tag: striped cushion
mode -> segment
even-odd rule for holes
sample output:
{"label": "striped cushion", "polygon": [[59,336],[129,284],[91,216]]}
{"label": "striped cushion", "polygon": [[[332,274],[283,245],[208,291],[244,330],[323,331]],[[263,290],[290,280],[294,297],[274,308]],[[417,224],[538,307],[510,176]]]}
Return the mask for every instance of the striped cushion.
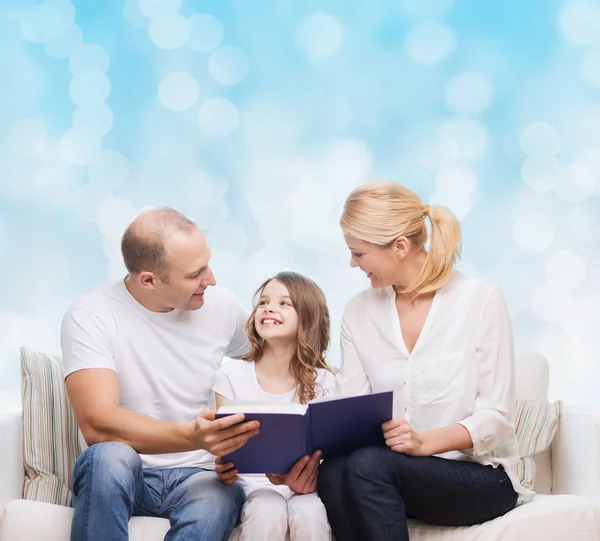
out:
{"label": "striped cushion", "polygon": [[558,426],[562,402],[542,403],[524,400],[517,400],[516,407],[516,418],[515,423],[520,459],[516,467],[516,472],[523,486],[533,490],[536,471],[533,456],[547,450],[550,446]]}
{"label": "striped cushion", "polygon": [[71,499],[71,476],[72,468],[80,452],[78,437],[79,432],[72,409],[67,399],[63,376],[63,366],[61,357],[48,355],[21,347],[22,400],[23,404],[24,452],[25,482],[24,487],[24,498],[53,504],[70,505]]}

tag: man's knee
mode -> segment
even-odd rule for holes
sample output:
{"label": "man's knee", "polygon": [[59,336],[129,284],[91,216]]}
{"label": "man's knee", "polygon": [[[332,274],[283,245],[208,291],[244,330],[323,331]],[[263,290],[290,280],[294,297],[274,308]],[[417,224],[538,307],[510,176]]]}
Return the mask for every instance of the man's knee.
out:
{"label": "man's knee", "polygon": [[192,509],[196,509],[204,515],[204,509],[209,509],[211,514],[215,517],[228,517],[235,516],[236,520],[239,517],[245,498],[243,487],[238,483],[234,483],[230,485],[226,485],[219,481],[215,473],[209,472],[202,472],[189,477],[181,487],[183,491],[180,502],[191,506]]}
{"label": "man's knee", "polygon": [[101,482],[108,484],[112,484],[115,480],[122,482],[128,478],[133,478],[137,469],[141,472],[142,464],[139,454],[132,448],[124,443],[116,442],[105,442],[95,444],[87,448],[80,456],[77,460],[74,470],[74,483],[83,478],[93,475],[96,483]]}

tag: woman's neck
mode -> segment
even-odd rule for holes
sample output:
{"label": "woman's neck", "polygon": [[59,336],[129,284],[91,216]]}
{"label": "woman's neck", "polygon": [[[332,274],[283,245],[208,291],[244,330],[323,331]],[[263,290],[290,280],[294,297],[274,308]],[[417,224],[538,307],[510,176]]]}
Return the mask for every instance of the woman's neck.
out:
{"label": "woman's neck", "polygon": [[405,261],[405,266],[403,276],[396,281],[393,286],[394,289],[398,295],[406,295],[402,292],[405,290],[417,281],[425,265],[427,257],[427,250],[422,249],[411,255],[408,255]]}

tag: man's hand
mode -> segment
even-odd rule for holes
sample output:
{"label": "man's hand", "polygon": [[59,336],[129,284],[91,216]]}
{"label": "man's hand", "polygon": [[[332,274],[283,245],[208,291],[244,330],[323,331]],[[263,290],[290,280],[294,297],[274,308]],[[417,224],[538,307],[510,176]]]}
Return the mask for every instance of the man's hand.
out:
{"label": "man's hand", "polygon": [[425,448],[424,441],[420,434],[415,431],[405,419],[393,419],[384,423],[382,427],[387,446],[394,451],[408,455],[415,456],[429,456],[431,453]]}
{"label": "man's hand", "polygon": [[221,457],[220,456],[215,459],[215,470],[218,476],[219,480],[223,483],[227,485],[235,483],[238,479],[238,471],[235,467],[234,463],[230,462],[223,465]]}
{"label": "man's hand", "polygon": [[236,414],[216,419],[216,410],[204,410],[195,420],[193,424],[193,432],[192,437],[199,448],[204,449],[217,456],[224,456],[242,447],[248,440],[259,432],[260,423],[256,421],[242,422],[245,418],[243,414]]}
{"label": "man's hand", "polygon": [[317,477],[318,469],[322,455],[321,451],[316,451],[311,457],[305,456],[298,461],[293,467],[288,474],[283,475],[279,474],[266,474],[271,483],[275,485],[286,485],[294,492],[300,494],[306,494],[316,492],[317,488]]}

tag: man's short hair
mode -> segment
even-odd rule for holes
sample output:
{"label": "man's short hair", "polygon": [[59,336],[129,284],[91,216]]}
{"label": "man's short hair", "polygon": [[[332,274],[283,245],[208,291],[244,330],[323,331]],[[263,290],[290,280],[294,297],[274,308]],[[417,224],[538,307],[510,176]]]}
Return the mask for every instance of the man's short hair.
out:
{"label": "man's short hair", "polygon": [[197,226],[195,222],[173,208],[162,207],[144,212],[129,225],[122,238],[121,245],[123,260],[129,274],[136,275],[142,272],[151,272],[158,276],[163,282],[168,282],[170,264],[165,247],[165,240],[170,236],[183,233],[189,235]]}

